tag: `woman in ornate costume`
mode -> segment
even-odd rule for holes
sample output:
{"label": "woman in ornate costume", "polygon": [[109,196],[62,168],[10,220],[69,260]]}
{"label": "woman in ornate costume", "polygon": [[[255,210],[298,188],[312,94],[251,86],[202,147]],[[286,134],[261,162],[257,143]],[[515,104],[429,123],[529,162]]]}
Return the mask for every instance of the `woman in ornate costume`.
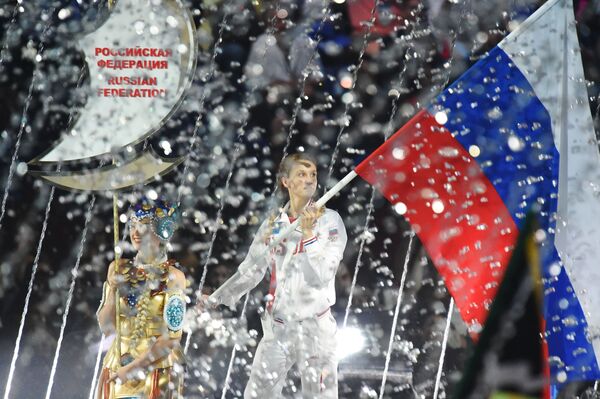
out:
{"label": "woman in ornate costume", "polygon": [[[167,259],[166,246],[176,227],[177,208],[162,200],[153,201],[144,199],[131,207],[129,214],[130,239],[137,253],[133,260],[121,259],[117,265],[114,261],[110,264],[103,294],[103,298],[97,315],[101,330],[107,336],[115,333],[116,291],[119,290],[119,333],[105,357],[97,391],[97,399],[137,398],[152,399],[168,399],[183,398],[182,393],[184,366],[184,358],[179,346],[182,333],[183,316],[185,312],[185,275],[175,267],[175,261]],[[120,339],[120,360],[117,346]]]}

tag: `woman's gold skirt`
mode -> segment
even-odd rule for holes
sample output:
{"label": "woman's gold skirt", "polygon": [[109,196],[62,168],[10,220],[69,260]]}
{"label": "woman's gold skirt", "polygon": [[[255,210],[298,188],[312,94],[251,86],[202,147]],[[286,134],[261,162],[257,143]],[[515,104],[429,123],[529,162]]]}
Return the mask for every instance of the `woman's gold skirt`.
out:
{"label": "woman's gold skirt", "polygon": [[182,399],[183,383],[183,367],[176,366],[168,368],[156,369],[146,374],[144,379],[129,380],[124,384],[117,384],[114,382],[108,382],[110,375],[110,370],[107,368],[103,368],[98,384],[97,399]]}

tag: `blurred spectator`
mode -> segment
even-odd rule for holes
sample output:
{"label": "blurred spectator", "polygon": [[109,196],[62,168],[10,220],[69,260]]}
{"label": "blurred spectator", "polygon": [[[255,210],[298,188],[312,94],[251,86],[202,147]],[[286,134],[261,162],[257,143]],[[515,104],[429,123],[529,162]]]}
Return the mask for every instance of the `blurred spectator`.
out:
{"label": "blurred spectator", "polygon": [[294,85],[304,76],[305,68],[309,67],[306,73],[311,74],[319,71],[319,65],[318,55],[315,51],[315,42],[308,36],[305,24],[296,24],[300,11],[296,3],[289,1],[273,2],[263,2],[264,11],[260,14],[267,24],[272,24],[273,32],[266,31],[258,37],[251,47],[245,69],[248,87],[263,89],[275,86],[287,86]]}

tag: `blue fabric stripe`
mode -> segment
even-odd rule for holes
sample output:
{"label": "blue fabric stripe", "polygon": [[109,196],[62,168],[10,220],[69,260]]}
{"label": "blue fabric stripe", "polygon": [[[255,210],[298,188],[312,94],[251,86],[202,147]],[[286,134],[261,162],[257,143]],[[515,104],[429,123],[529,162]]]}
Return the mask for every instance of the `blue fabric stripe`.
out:
{"label": "blue fabric stripe", "polygon": [[444,125],[467,151],[475,145],[481,152],[475,159],[506,205],[517,226],[521,229],[527,210],[534,209],[538,210],[540,226],[546,233],[546,238],[542,245],[541,251],[546,300],[544,312],[547,325],[547,337],[551,360],[551,372],[553,376],[566,373],[568,380],[600,378],[600,374],[592,346],[586,336],[587,324],[581,307],[564,268],[557,268],[559,257],[553,244],[558,194],[558,175],[559,155],[553,141],[550,116],[525,77],[500,48],[496,47],[437,98],[428,109],[432,116],[441,111],[446,112],[448,120]]}
{"label": "blue fabric stripe", "polygon": [[303,245],[306,247],[307,246],[316,242],[317,241],[317,237],[313,237],[315,238],[312,238],[307,241],[305,241]]}

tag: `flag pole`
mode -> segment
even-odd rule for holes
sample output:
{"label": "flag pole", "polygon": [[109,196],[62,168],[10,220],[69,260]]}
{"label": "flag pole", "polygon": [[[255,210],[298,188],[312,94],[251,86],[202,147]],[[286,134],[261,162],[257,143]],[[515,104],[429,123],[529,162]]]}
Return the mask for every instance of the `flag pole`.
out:
{"label": "flag pole", "polygon": [[353,170],[350,172],[330,189],[315,203],[316,207],[324,206],[327,202],[343,188],[348,184],[357,176],[359,175]]}
{"label": "flag pole", "polygon": [[[115,258],[115,265],[114,270],[115,276],[117,276],[120,268],[120,262],[121,252],[122,252],[118,246],[119,242],[119,229],[118,206],[117,192],[113,190],[113,247]],[[115,289],[115,341],[117,361],[119,366],[121,366],[121,339],[120,316],[120,298],[119,289],[118,285]],[[112,10],[114,6],[114,0],[109,0],[107,9]],[[112,164],[116,165],[115,157],[113,155]],[[116,382],[112,383],[113,388]]]}
{"label": "flag pole", "polygon": [[[115,265],[114,271],[117,276],[119,271],[120,255],[121,251],[118,249],[119,239],[119,235],[118,202],[116,193],[113,193],[113,224],[114,238],[113,236],[114,243]],[[116,341],[117,356],[120,363],[121,351],[121,345],[120,322],[119,314],[120,310],[120,300],[119,294],[118,287],[116,287],[115,313],[115,317]]]}
{"label": "flag pole", "polygon": [[[113,244],[115,265],[114,270],[115,276],[119,275],[121,251],[119,247],[119,228],[118,205],[117,191],[113,191]],[[115,346],[118,365],[121,366],[121,340],[120,305],[120,299],[119,288],[118,285],[115,289]],[[113,165],[117,164],[113,157]],[[113,381],[112,387],[113,389],[116,382]]]}

